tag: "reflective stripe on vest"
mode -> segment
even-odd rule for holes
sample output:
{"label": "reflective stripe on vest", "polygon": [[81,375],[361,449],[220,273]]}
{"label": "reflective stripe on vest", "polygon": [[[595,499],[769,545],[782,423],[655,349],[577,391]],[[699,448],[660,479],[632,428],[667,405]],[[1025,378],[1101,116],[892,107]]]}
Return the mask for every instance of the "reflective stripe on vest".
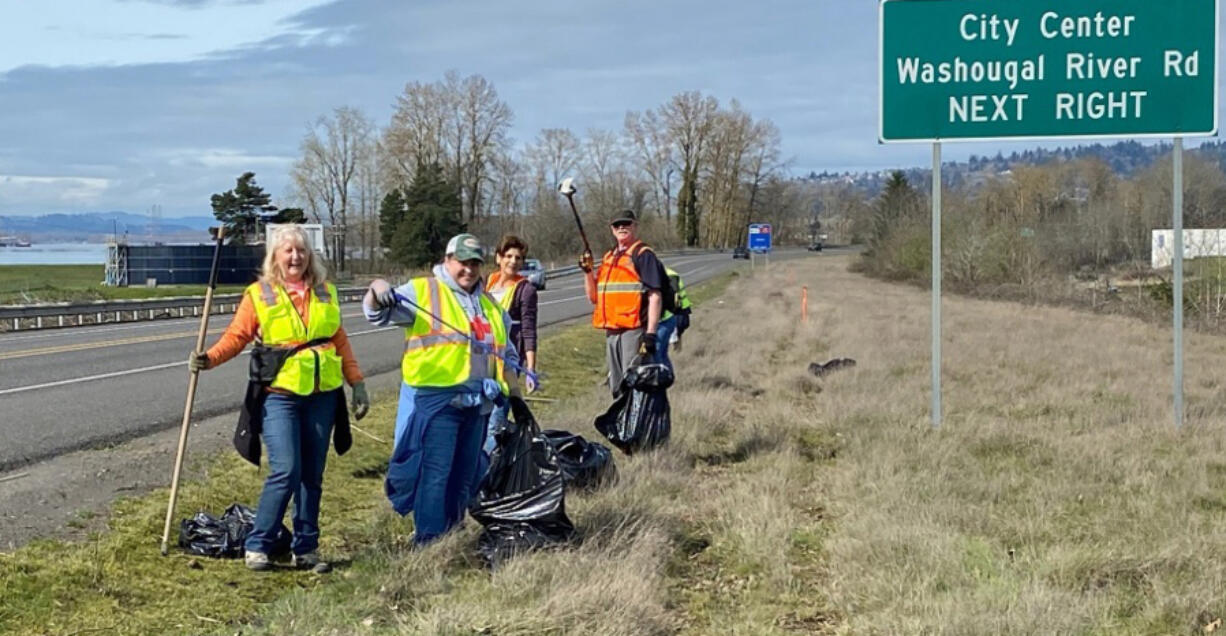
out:
{"label": "reflective stripe on vest", "polygon": [[640,241],[636,242],[620,254],[615,251],[609,251],[603,257],[596,286],[597,298],[596,307],[593,313],[593,327],[605,329],[634,329],[642,326],[642,309],[643,287],[635,266],[633,258],[643,251],[650,249]]}
{"label": "reflective stripe on vest", "polygon": [[[341,327],[341,314],[334,286],[325,282],[308,291],[308,318],[305,324],[287,292],[283,288],[261,281],[248,286],[247,293],[251,298],[260,326],[261,341],[266,346],[276,348],[289,348],[314,340],[331,338]],[[271,387],[302,395],[335,390],[343,384],[342,362],[332,343],[301,350],[286,360]]]}
{"label": "reflective stripe on vest", "polygon": [[513,303],[515,293],[516,293],[520,285],[526,282],[526,279],[522,278],[513,283],[509,289],[506,289],[500,299],[496,298],[499,305],[505,310],[509,312]]}
{"label": "reflective stripe on vest", "polygon": [[[406,337],[402,366],[402,379],[408,386],[445,388],[464,384],[472,375],[473,363],[486,365],[486,376],[496,380],[504,394],[510,393],[504,379],[504,364],[500,357],[507,351],[507,331],[502,319],[502,308],[488,293],[482,293],[477,300],[491,328],[489,352],[481,351],[470,341],[470,320],[451,289],[441,284],[433,277],[412,279],[418,304],[425,310],[416,312],[414,323],[405,330]],[[445,325],[452,325],[464,331],[459,332]]]}

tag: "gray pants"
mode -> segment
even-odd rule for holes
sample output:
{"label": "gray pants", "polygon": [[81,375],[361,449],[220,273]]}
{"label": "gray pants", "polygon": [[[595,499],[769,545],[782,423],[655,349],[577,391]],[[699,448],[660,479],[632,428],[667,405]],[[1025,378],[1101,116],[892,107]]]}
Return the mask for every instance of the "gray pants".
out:
{"label": "gray pants", "polygon": [[616,397],[623,378],[633,362],[638,352],[641,337],[644,331],[642,328],[622,331],[606,331],[606,353],[609,372],[609,387],[612,394]]}

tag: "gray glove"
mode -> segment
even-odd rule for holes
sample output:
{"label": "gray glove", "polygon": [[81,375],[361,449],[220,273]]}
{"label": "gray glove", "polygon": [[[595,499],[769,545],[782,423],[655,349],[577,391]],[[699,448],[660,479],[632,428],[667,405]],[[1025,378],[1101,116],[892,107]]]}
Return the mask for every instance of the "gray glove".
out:
{"label": "gray glove", "polygon": [[196,373],[210,368],[210,363],[207,353],[201,352],[194,352],[189,356],[188,363],[189,371]]}
{"label": "gray glove", "polygon": [[374,298],[376,305],[381,308],[391,308],[398,304],[395,296],[393,287],[386,281],[382,279],[376,279],[371,284],[369,288]]}
{"label": "gray glove", "polygon": [[352,406],[355,420],[360,420],[364,418],[368,411],[370,406],[370,401],[365,386],[364,382],[359,382],[352,387]]}

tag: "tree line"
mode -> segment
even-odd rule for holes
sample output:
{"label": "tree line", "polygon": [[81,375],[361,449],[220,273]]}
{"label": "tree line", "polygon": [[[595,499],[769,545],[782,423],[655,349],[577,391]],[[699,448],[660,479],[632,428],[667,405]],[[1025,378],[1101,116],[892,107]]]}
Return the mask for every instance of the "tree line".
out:
{"label": "tree line", "polygon": [[575,199],[586,223],[598,229],[615,210],[629,207],[640,213],[643,236],[661,247],[729,247],[744,243],[749,222],[773,222],[777,239],[807,240],[813,225],[814,191],[788,176],[778,128],[769,120],[755,117],[734,99],[723,105],[716,98],[696,91],[679,93],[654,109],[627,112],[620,130],[590,128],[580,134],[566,128],[544,128],[528,141],[510,137],[515,113],[485,77],[451,72],[435,82],[409,82],[396,100],[395,112],[383,127],[358,109],[344,105],[315,120],[305,133],[290,174],[292,186],[286,198],[312,221],[324,224],[335,239],[327,246],[329,259],[343,271],[419,266],[438,256],[437,237],[465,228],[491,242],[504,232],[520,233],[531,242],[533,255],[546,259],[571,259],[580,249],[568,208],[555,187],[565,177],[574,176],[580,191]]}
{"label": "tree line", "polygon": [[[1169,150],[1163,158],[1129,175],[1121,175],[1101,159],[1093,157],[1035,165],[1017,165],[973,183],[944,184],[942,203],[942,259],[944,284],[954,291],[998,297],[1093,305],[1127,304],[1170,317],[1171,283],[1169,270],[1152,270],[1150,263],[1153,230],[1171,228],[1173,201],[1172,162]],[[927,284],[931,274],[931,207],[928,183],[914,184],[901,172],[895,172],[877,197],[847,195],[834,221],[866,246],[859,268],[879,277]],[[1226,228],[1226,174],[1214,157],[1188,152],[1184,158],[1184,228]],[[1192,264],[1184,291],[1189,320],[1199,320],[1202,326],[1226,326],[1226,258],[1210,258]]]}

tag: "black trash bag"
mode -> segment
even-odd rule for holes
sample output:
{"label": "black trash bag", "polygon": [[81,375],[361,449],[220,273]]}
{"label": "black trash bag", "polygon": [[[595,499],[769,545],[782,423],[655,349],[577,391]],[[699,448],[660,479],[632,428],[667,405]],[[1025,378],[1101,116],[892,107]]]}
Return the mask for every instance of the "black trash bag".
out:
{"label": "black trash bag", "polygon": [[594,423],[595,428],[615,446],[627,454],[649,450],[668,441],[671,430],[671,416],[666,390],[674,383],[673,371],[663,363],[635,363],[627,372],[623,379],[616,399],[605,413],[597,417]]}
{"label": "black trash bag", "polygon": [[[178,545],[188,553],[215,558],[239,558],[244,556],[244,543],[254,526],[255,512],[242,504],[234,503],[226,509],[220,519],[205,512],[198,512],[193,518],[181,520]],[[278,556],[290,552],[291,535],[283,522],[278,529],[278,534],[269,556]]]}
{"label": "black trash bag", "polygon": [[558,430],[546,430],[541,433],[545,439],[556,452],[565,485],[569,487],[584,489],[594,489],[617,482],[617,473],[611,450],[602,444],[588,441],[584,438],[568,431]]}
{"label": "black trash bag", "polygon": [[469,509],[471,516],[485,527],[477,543],[479,552],[489,567],[496,567],[503,561],[520,552],[554,546],[568,542],[574,536],[574,526],[566,515],[564,501],[564,479],[556,453],[543,436],[525,401],[512,397],[510,403],[512,418],[495,436],[497,444],[490,457],[490,466]]}

